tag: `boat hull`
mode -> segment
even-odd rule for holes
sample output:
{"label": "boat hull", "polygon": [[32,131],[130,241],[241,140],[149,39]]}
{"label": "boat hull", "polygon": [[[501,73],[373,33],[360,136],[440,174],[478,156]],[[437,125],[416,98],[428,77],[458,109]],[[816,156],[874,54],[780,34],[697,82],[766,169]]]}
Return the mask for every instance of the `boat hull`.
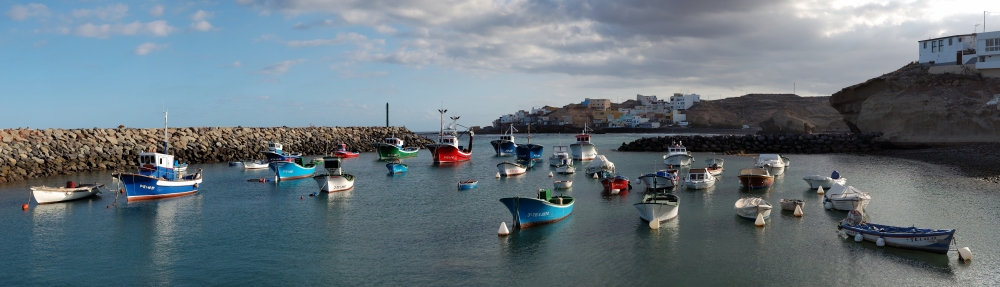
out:
{"label": "boat hull", "polygon": [[796,206],[797,206],[804,209],[804,201],[802,200],[791,200],[783,199],[779,204],[782,210],[793,211],[794,211]]}
{"label": "boat hull", "polygon": [[526,171],[526,166],[514,163],[507,162],[503,162],[497,165],[498,172],[502,176],[511,176],[524,174]]}
{"label": "boat hull", "polygon": [[514,226],[522,228],[548,223],[556,222],[566,218],[571,213],[575,201],[571,201],[567,204],[558,204],[535,198],[509,197],[511,198],[501,198],[500,200],[508,209],[514,217]]}
{"label": "boat hull", "polygon": [[590,143],[574,143],[569,146],[570,148],[572,159],[577,160],[593,160],[597,155],[596,147]]}
{"label": "boat hull", "polygon": [[689,155],[671,155],[664,158],[664,165],[682,166],[686,166],[690,165],[693,157]]}
{"label": "boat hull", "polygon": [[735,203],[735,210],[738,216],[750,219],[755,219],[759,213],[764,219],[768,219],[771,216],[772,206],[761,198],[742,198]]}
{"label": "boat hull", "polygon": [[838,210],[845,211],[849,211],[854,210],[859,208],[857,207],[863,207],[868,204],[869,199],[858,198],[844,199],[836,199],[824,198],[824,205],[828,202],[832,204],[833,209]]}
{"label": "boat hull", "polygon": [[404,164],[398,163],[387,163],[386,166],[390,173],[396,174],[399,173],[403,173],[408,171],[408,166]]}
{"label": "boat hull", "polygon": [[633,205],[639,212],[640,216],[643,220],[651,222],[654,220],[660,221],[660,222],[669,220],[677,217],[679,205],[675,202],[674,203],[664,202],[659,202],[655,203],[637,203]]}
{"label": "boat hull", "polygon": [[543,146],[529,143],[530,144],[518,145],[515,150],[517,160],[528,161],[542,160],[543,152]]}
{"label": "boat hull", "polygon": [[576,169],[575,166],[567,165],[562,165],[564,166],[560,166],[556,167],[556,172],[560,174],[574,174]]}
{"label": "boat hull", "polygon": [[87,185],[74,188],[41,187],[31,187],[30,189],[33,196],[37,203],[42,204],[70,201],[89,197],[99,193],[99,186],[93,185]]}
{"label": "boat hull", "polygon": [[338,151],[334,153],[334,156],[344,158],[355,158],[359,157],[359,153],[346,151]]}
{"label": "boat hull", "polygon": [[243,162],[242,165],[243,165],[245,170],[260,169],[267,169],[269,165],[267,162],[260,161],[257,161],[253,162]]}
{"label": "boat hull", "polygon": [[810,188],[815,189],[822,187],[825,189],[829,189],[835,184],[846,185],[846,178],[833,179],[829,177],[825,177],[821,178],[811,177],[808,176],[802,179],[807,182],[810,186]]}
{"label": "boat hull", "polygon": [[572,187],[572,181],[555,181],[553,184],[554,188],[557,189],[567,189]]}
{"label": "boat hull", "polygon": [[685,184],[686,188],[691,189],[706,189],[711,187],[715,185],[716,180],[699,180],[697,181],[686,181]]}
{"label": "boat hull", "polygon": [[[911,227],[899,227],[865,223],[856,225],[852,225],[842,222],[839,226],[846,234],[852,238],[860,233],[864,241],[877,242],[878,238],[883,238],[885,245],[892,247],[923,251],[941,254],[946,254],[950,249],[956,230],[934,230],[918,229]],[[894,229],[901,232],[883,232]],[[919,232],[925,230],[927,232]]]}
{"label": "boat hull", "polygon": [[774,182],[774,176],[752,175],[740,175],[739,177],[740,183],[743,187],[751,189],[766,188],[771,186]]}
{"label": "boat hull", "polygon": [[397,146],[383,143],[373,143],[380,160],[385,160],[401,158],[409,158],[418,156],[419,148],[414,147],[406,148],[401,148]]}
{"label": "boat hull", "polygon": [[722,174],[724,170],[722,167],[712,168],[714,167],[709,167],[705,169],[707,170],[710,175],[716,176]]}
{"label": "boat hull", "polygon": [[320,188],[320,191],[325,192],[334,192],[350,190],[354,187],[355,178],[352,174],[332,175],[323,174],[312,177],[316,181]]}
{"label": "boat hull", "polygon": [[303,166],[292,162],[272,162],[269,167],[275,174],[277,180],[287,180],[307,178],[312,177],[316,167],[312,165]]}
{"label": "boat hull", "polygon": [[449,163],[469,161],[471,158],[472,153],[463,151],[457,147],[450,145],[428,145],[428,149],[431,151],[434,164],[435,163]]}
{"label": "boat hull", "polygon": [[607,178],[600,181],[602,185],[606,191],[616,190],[628,190],[629,180],[615,177]]}
{"label": "boat hull", "polygon": [[514,142],[506,140],[494,140],[490,142],[495,151],[497,156],[510,156],[515,154],[515,150],[517,146]]}
{"label": "boat hull", "polygon": [[650,174],[646,174],[638,178],[646,187],[648,189],[657,189],[670,188],[676,186],[677,181],[675,179],[671,179],[664,176],[658,176]]}
{"label": "boat hull", "polygon": [[161,180],[153,177],[130,173],[126,173],[116,176],[121,180],[127,196],[127,200],[131,201],[157,199],[190,195],[196,193],[202,180],[199,176],[197,179],[185,180],[177,180],[173,181]]}
{"label": "boat hull", "polygon": [[458,189],[461,190],[468,190],[473,189],[478,187],[478,182],[474,182],[468,183],[464,182],[460,182],[458,185]]}

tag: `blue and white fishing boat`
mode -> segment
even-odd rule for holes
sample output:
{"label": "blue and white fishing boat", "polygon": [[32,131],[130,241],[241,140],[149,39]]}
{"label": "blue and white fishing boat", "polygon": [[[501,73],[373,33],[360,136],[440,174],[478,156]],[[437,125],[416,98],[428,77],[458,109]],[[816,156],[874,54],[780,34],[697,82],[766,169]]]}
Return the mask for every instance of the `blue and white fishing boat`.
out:
{"label": "blue and white fishing boat", "polygon": [[516,156],[518,161],[538,161],[542,160],[543,152],[543,146],[541,145],[531,143],[530,126],[529,124],[527,135],[527,143],[523,145],[517,145],[515,149]]}
{"label": "blue and white fishing boat", "polygon": [[307,178],[312,177],[316,167],[315,163],[305,163],[301,154],[287,153],[283,151],[281,143],[269,142],[267,151],[262,152],[269,162],[269,167],[275,174],[275,180],[285,180]]}
{"label": "blue and white fishing boat", "polygon": [[478,187],[478,181],[474,179],[467,179],[469,180],[465,180],[458,183],[458,189],[461,190],[466,190],[473,189]]}
{"label": "blue and white fishing boat", "polygon": [[516,131],[512,124],[508,130],[502,134],[499,139],[491,141],[491,144],[496,152],[496,156],[509,156],[515,154],[515,150],[517,146],[512,132]]}
{"label": "blue and white fishing boat", "polygon": [[403,173],[408,171],[408,167],[407,165],[402,163],[399,159],[394,159],[393,161],[386,164],[387,169],[388,169],[390,174],[394,174]]}
{"label": "blue and white fishing boat", "polygon": [[164,112],[165,122],[163,147],[164,153],[158,153],[154,150],[140,152],[138,158],[140,167],[137,173],[114,173],[113,176],[121,181],[126,192],[127,200],[132,201],[174,197],[188,195],[196,193],[202,180],[202,172],[200,168],[196,173],[188,175],[175,169],[175,163],[174,156],[169,154],[169,145],[167,139],[167,112]]}
{"label": "blue and white fishing boat", "polygon": [[954,240],[955,229],[922,229],[914,227],[905,227],[868,223],[862,219],[862,213],[857,210],[852,210],[846,218],[840,222],[837,228],[841,230],[847,235],[853,237],[858,241],[857,236],[860,234],[863,240],[878,243],[880,239],[885,246],[923,251],[942,254],[946,254],[950,249],[951,245]]}
{"label": "blue and white fishing boat", "polygon": [[538,189],[537,198],[529,198],[515,197],[501,198],[500,200],[509,210],[513,217],[513,223],[514,227],[524,228],[535,225],[559,221],[567,217],[571,213],[575,201],[573,197],[564,195],[556,196],[551,196],[551,190],[545,189]]}

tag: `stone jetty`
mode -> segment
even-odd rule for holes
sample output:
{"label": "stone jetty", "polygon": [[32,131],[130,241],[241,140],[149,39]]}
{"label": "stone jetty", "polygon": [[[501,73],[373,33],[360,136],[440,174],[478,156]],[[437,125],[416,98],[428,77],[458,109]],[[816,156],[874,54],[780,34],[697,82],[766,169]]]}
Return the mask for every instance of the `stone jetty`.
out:
{"label": "stone jetty", "polygon": [[842,134],[768,134],[748,135],[682,136],[648,137],[638,139],[630,143],[623,143],[617,150],[622,151],[646,151],[659,152],[666,151],[668,146],[673,143],[682,143],[690,152],[717,152],[725,154],[745,154],[768,153],[799,154],[822,153],[867,152],[882,150],[881,142],[875,140],[883,134],[879,133],[853,134],[849,133]]}
{"label": "stone jetty", "polygon": [[[155,148],[162,153],[163,129],[118,128],[71,129],[12,129],[0,130],[0,183],[47,176],[88,171],[111,170],[134,170],[137,165],[137,156],[140,151]],[[320,155],[334,151],[339,143],[345,143],[349,150],[374,151],[371,143],[383,141],[385,137],[395,136],[404,140],[406,146],[423,147],[434,142],[401,127],[239,127],[190,127],[186,128],[168,128],[171,152],[180,162],[195,163],[210,163],[263,158],[261,151],[265,149],[268,141],[281,142],[285,150],[310,155]]]}

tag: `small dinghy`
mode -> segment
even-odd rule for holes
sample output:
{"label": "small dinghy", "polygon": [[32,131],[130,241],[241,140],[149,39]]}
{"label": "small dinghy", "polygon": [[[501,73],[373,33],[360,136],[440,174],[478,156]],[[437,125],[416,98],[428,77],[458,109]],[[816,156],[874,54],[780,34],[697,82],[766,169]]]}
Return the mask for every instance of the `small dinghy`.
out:
{"label": "small dinghy", "polygon": [[949,251],[954,240],[955,229],[922,229],[914,227],[904,227],[870,223],[863,221],[863,214],[858,210],[852,210],[845,219],[840,222],[838,229],[843,231],[846,235],[854,237],[856,241],[865,241],[874,242],[879,245],[944,254]]}
{"label": "small dinghy", "polygon": [[82,184],[78,185],[72,181],[68,181],[65,187],[58,187],[38,186],[30,187],[31,193],[32,195],[39,204],[43,204],[68,201],[85,198],[100,193],[100,188],[104,186],[103,184]]}
{"label": "small dinghy", "polygon": [[804,208],[804,201],[799,199],[782,199],[779,204],[781,206],[782,210],[793,211],[794,211],[796,206],[800,208]]}
{"label": "small dinghy", "polygon": [[396,174],[403,173],[408,171],[408,166],[405,164],[401,163],[401,161],[397,158],[395,159],[394,159],[390,162],[386,164],[387,169],[388,169],[390,174]]}
{"label": "small dinghy", "polygon": [[641,219],[648,221],[666,221],[674,218],[678,216],[679,199],[676,195],[669,193],[657,192],[655,193],[648,193],[644,195],[641,202],[634,204],[634,206],[639,211]]}
{"label": "small dinghy", "polygon": [[245,170],[260,169],[267,169],[269,164],[266,160],[254,160],[256,161],[252,161],[242,162],[242,166],[243,164]]}
{"label": "small dinghy", "polygon": [[567,189],[571,187],[573,182],[570,180],[559,180],[554,182],[554,188],[557,189]]}
{"label": "small dinghy", "polygon": [[846,183],[846,178],[840,176],[840,175],[835,169],[830,177],[818,175],[810,175],[803,177],[803,180],[807,182],[810,186],[810,188],[815,189],[822,187],[826,189],[830,189],[834,184],[845,185]]}
{"label": "small dinghy", "polygon": [[654,173],[648,173],[640,175],[638,179],[646,185],[646,189],[659,189],[670,188],[676,186],[679,180],[678,171],[674,169],[667,169],[663,170],[660,170]]}
{"label": "small dinghy", "polygon": [[343,158],[355,158],[359,156],[360,152],[356,150],[352,151],[348,151],[346,144],[340,143],[342,144],[338,144],[338,149],[334,152],[334,156],[335,156]]}
{"label": "small dinghy", "polygon": [[847,211],[854,210],[858,208],[862,208],[868,203],[871,198],[870,194],[867,192],[863,192],[851,186],[847,186],[835,184],[824,194],[824,206],[828,209],[833,209]]}
{"label": "small dinghy", "polygon": [[715,177],[710,174],[706,169],[690,169],[688,176],[685,180],[685,184],[688,189],[705,189],[713,186],[716,182]]}
{"label": "small dinghy", "polygon": [[343,173],[342,168],[342,161],[340,157],[332,156],[327,156],[323,158],[323,166],[326,172],[322,174],[312,176],[319,186],[322,192],[335,192],[349,190],[353,188],[355,183],[355,176],[351,174]]}
{"label": "small dinghy", "polygon": [[497,164],[498,173],[503,176],[511,176],[524,174],[529,166],[515,162],[511,162],[505,161]]}
{"label": "small dinghy", "polygon": [[759,213],[764,219],[768,219],[770,216],[772,208],[771,204],[761,198],[755,197],[746,197],[738,200],[735,204],[735,212],[741,217],[751,219],[755,219]]}
{"label": "small dinghy", "polygon": [[467,179],[469,180],[465,180],[458,183],[458,189],[461,190],[466,190],[473,189],[478,187],[478,181],[474,179]]}

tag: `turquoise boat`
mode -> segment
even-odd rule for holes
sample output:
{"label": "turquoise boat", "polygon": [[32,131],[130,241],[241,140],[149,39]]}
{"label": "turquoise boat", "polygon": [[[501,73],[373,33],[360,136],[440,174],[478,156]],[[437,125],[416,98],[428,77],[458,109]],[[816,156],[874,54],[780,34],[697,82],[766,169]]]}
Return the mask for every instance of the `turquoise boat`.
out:
{"label": "turquoise boat", "polygon": [[529,198],[515,197],[501,198],[500,201],[506,206],[513,216],[513,225],[517,228],[523,228],[541,224],[556,222],[565,218],[571,213],[575,201],[573,197],[564,195],[556,196],[551,196],[551,190],[545,189],[538,189],[537,198]]}
{"label": "turquoise boat", "polygon": [[307,178],[312,177],[316,167],[316,162],[305,163],[301,157],[297,157],[290,162],[278,161],[280,162],[271,162],[269,167],[275,174],[276,180],[286,180]]}
{"label": "turquoise boat", "polygon": [[387,163],[386,166],[388,169],[390,174],[394,174],[403,173],[408,171],[408,167],[407,165],[400,162],[399,159],[396,159],[391,162]]}

